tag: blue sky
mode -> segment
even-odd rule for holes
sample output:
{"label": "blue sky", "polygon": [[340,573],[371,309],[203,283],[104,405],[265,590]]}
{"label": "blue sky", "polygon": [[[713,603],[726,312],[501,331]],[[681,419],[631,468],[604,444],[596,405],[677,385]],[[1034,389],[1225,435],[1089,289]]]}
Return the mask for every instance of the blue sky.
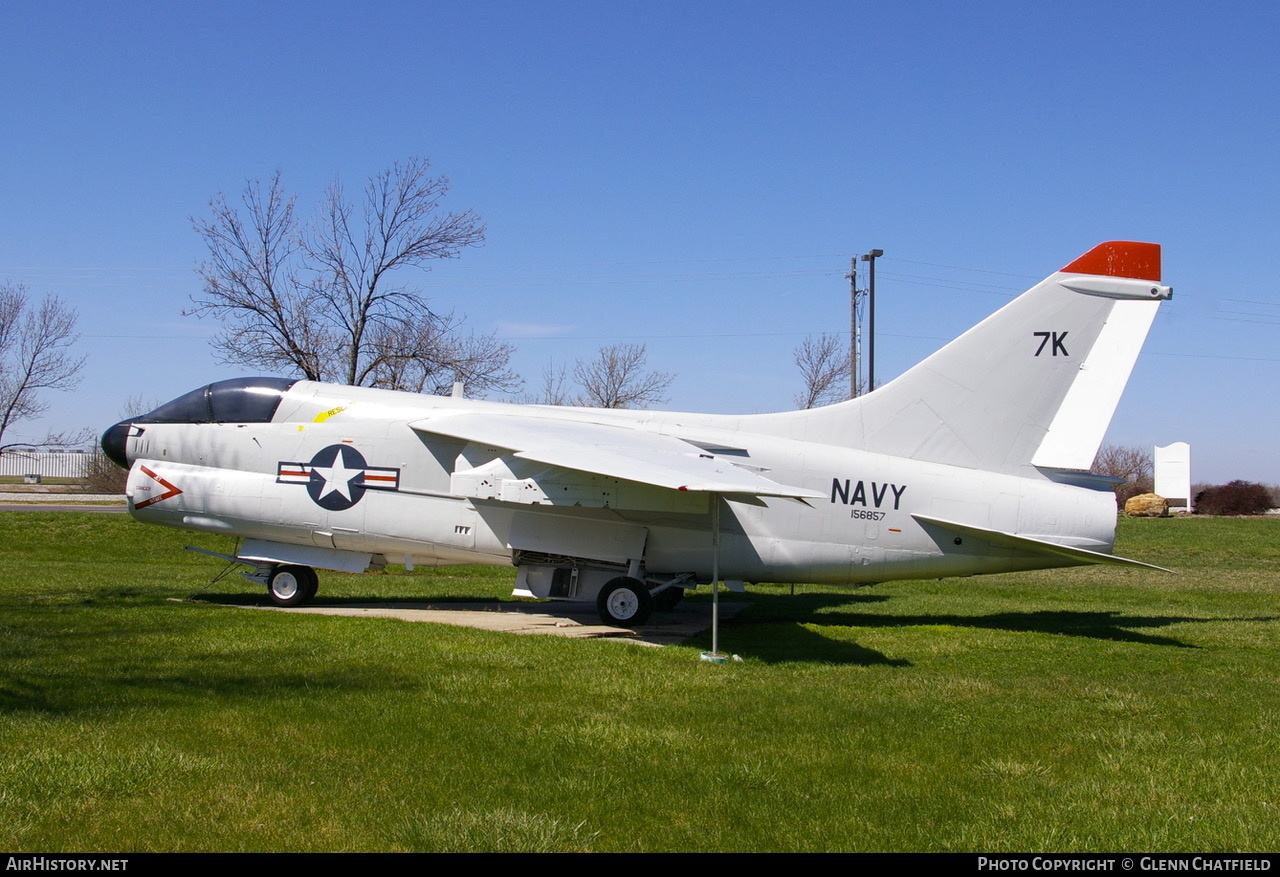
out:
{"label": "blue sky", "polygon": [[1159,315],[1107,439],[1121,444],[1192,443],[1194,481],[1278,481],[1280,298],[1270,265],[1280,250],[1280,6],[1239,3],[773,3],[8,3],[0,14],[0,204],[0,279],[61,296],[78,308],[87,372],[76,392],[53,395],[46,420],[17,428],[14,436],[115,422],[128,396],[165,400],[207,381],[244,373],[219,363],[207,342],[218,326],[184,315],[204,252],[189,217],[205,215],[210,197],[278,171],[308,210],[336,176],[352,189],[396,160],[423,154],[453,183],[449,207],[477,209],[489,227],[485,246],[415,278],[436,304],[517,345],[516,367],[536,390],[541,370],[621,339],[647,342],[651,366],[678,373],[666,408],[730,412],[784,410],[801,387],[791,351],[807,333],[848,330],[848,257],[878,246],[886,252],[878,266],[878,377],[899,373],[1033,283],[1104,239],[1150,240],[1164,244],[1165,279],[1176,291]]}

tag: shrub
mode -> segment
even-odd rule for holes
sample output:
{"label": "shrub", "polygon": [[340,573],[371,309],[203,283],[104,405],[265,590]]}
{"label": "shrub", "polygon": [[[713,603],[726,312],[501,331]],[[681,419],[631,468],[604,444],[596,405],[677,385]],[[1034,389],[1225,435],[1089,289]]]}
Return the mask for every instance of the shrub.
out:
{"label": "shrub", "polygon": [[1272,506],[1272,498],[1269,490],[1261,484],[1236,480],[1224,485],[1208,487],[1197,493],[1194,500],[1195,514],[1214,515],[1254,515],[1265,514]]}
{"label": "shrub", "polygon": [[96,494],[121,494],[125,492],[128,470],[119,467],[105,456],[100,450],[96,450],[88,465],[84,486],[87,493]]}

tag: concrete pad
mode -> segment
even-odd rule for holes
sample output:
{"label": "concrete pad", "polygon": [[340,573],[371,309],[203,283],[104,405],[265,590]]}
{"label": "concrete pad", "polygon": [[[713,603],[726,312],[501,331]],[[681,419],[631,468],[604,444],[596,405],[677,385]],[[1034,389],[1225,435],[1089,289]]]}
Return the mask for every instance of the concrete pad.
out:
{"label": "concrete pad", "polygon": [[[649,623],[634,630],[602,625],[593,604],[565,602],[541,603],[495,603],[395,603],[320,605],[287,608],[268,605],[240,607],[287,613],[389,618],[414,622],[430,622],[519,634],[535,634],[582,638],[610,639],[650,646],[677,644],[711,627],[711,605],[705,602],[683,603],[673,611],[653,613]],[[723,602],[719,603],[721,619],[732,618],[749,604]]]}

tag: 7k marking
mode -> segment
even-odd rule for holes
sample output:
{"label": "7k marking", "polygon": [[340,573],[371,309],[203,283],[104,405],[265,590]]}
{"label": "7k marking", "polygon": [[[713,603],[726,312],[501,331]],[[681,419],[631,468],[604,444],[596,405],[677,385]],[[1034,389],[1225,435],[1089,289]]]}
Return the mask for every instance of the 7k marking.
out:
{"label": "7k marking", "polygon": [[1063,357],[1070,356],[1064,344],[1068,331],[1056,332],[1039,331],[1033,332],[1033,336],[1042,338],[1039,346],[1033,356],[1039,357],[1045,348],[1046,344],[1052,341],[1051,356],[1058,356],[1060,350]]}

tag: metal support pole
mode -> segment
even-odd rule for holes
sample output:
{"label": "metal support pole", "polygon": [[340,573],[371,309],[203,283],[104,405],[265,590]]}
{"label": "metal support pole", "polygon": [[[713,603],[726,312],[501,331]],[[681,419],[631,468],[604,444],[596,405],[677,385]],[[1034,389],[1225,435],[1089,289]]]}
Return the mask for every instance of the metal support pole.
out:
{"label": "metal support pole", "polygon": [[855,398],[858,394],[859,363],[858,336],[858,292],[856,282],[856,272],[857,256],[850,258],[850,271],[846,276],[850,283],[851,310],[850,323],[850,380],[849,399]]}
{"label": "metal support pole", "polygon": [[874,249],[862,256],[862,260],[869,263],[869,322],[868,345],[868,381],[867,392],[873,392],[875,387],[875,259],[883,255],[883,249]]}
{"label": "metal support pole", "polygon": [[718,635],[718,614],[719,570],[718,562],[719,550],[719,518],[720,498],[719,494],[713,493],[709,496],[712,504],[711,522],[712,532],[712,552],[713,556],[712,575],[713,603],[712,634],[712,656],[719,656]]}
{"label": "metal support pole", "polygon": [[719,603],[719,583],[720,579],[719,560],[720,530],[720,511],[721,495],[710,492],[709,497],[712,504],[710,517],[711,521],[712,571],[712,647],[710,651],[701,653],[700,660],[715,663],[725,663],[729,658],[719,653],[719,625],[718,621]]}

